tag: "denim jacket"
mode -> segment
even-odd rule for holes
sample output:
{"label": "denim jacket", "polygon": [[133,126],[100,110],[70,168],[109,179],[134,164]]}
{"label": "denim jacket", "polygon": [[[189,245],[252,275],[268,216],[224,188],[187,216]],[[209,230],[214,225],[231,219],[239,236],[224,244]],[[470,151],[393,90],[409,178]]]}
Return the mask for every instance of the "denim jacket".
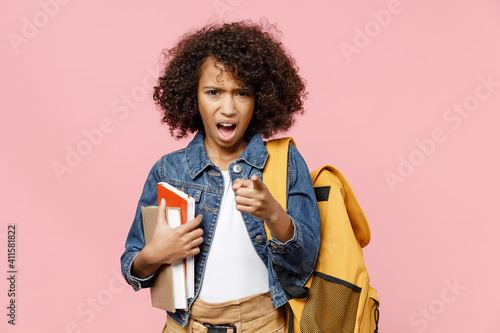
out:
{"label": "denim jacket", "polygon": [[[203,242],[200,246],[200,253],[195,256],[195,298],[198,296],[218,217],[218,213],[224,189],[221,170],[210,161],[205,149],[203,134],[197,134],[186,148],[168,154],[159,159],[150,172],[145,183],[142,195],[139,201],[136,214],[125,244],[125,251],[121,258],[122,273],[128,283],[136,290],[150,286],[155,274],[142,280],[131,274],[131,267],[134,259],[145,245],[142,220],[141,206],[157,205],[157,182],[168,182],[196,199],[195,216],[202,213],[203,217],[200,226],[203,230]],[[291,273],[295,284],[303,286],[313,271],[319,249],[320,237],[320,220],[318,208],[309,172],[306,164],[296,148],[292,146],[289,153],[288,172],[287,213],[291,218],[294,228],[293,238],[284,243],[274,239],[267,241],[263,220],[246,213],[242,213],[248,232],[257,253],[268,268],[269,291],[275,307],[278,308],[287,302],[287,297],[278,280],[277,274],[273,269],[273,262]],[[268,154],[260,134],[256,134],[252,137],[243,153],[236,161],[229,164],[231,182],[238,178],[248,179],[255,174],[261,178]],[[183,327],[187,324],[190,312],[178,310],[174,313],[167,313]],[[189,309],[195,299],[191,298],[188,302]]]}

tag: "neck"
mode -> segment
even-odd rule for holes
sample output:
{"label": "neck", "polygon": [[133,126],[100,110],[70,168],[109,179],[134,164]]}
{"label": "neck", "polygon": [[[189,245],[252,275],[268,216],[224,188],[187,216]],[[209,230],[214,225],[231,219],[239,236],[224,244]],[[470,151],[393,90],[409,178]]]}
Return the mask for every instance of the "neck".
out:
{"label": "neck", "polygon": [[228,165],[236,160],[243,152],[248,144],[248,140],[243,140],[238,144],[234,146],[226,148],[220,147],[214,147],[207,143],[206,138],[204,142],[207,154],[211,162],[223,171],[228,170]]}

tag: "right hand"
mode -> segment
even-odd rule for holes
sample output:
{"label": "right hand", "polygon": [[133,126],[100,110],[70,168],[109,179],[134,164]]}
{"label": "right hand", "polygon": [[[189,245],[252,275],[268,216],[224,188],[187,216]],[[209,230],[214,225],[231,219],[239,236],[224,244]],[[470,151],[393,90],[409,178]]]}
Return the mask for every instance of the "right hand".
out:
{"label": "right hand", "polygon": [[172,228],[167,224],[166,215],[166,202],[162,198],[158,211],[158,217],[156,226],[150,242],[142,249],[144,260],[151,265],[169,264],[181,259],[198,254],[200,251],[199,246],[203,241],[202,235],[204,231],[198,227],[202,220],[202,215],[198,215],[192,220],[176,228]]}

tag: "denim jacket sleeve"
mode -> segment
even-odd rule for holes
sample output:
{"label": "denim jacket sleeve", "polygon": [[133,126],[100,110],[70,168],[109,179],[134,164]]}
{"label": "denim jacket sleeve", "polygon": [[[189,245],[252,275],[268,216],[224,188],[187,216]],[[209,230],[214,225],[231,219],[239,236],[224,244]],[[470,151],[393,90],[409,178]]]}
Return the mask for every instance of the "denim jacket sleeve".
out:
{"label": "denim jacket sleeve", "polygon": [[305,283],[312,272],[316,261],[320,242],[320,218],[319,211],[309,171],[307,166],[304,160],[295,147],[292,144],[289,151],[287,207],[287,212],[291,219],[294,226],[294,236],[286,242],[282,243],[274,238],[269,242],[269,246],[273,263],[278,265],[295,275],[297,278],[295,282],[301,285]]}
{"label": "denim jacket sleeve", "polygon": [[151,170],[146,180],[141,197],[138,204],[134,220],[130,229],[125,246],[125,250],[121,257],[121,266],[122,274],[126,280],[136,291],[142,288],[150,287],[154,276],[154,274],[144,279],[141,279],[133,276],[131,272],[132,264],[135,258],[145,245],[143,228],[141,207],[145,206],[157,205],[157,183],[161,181],[160,161],[157,161]]}

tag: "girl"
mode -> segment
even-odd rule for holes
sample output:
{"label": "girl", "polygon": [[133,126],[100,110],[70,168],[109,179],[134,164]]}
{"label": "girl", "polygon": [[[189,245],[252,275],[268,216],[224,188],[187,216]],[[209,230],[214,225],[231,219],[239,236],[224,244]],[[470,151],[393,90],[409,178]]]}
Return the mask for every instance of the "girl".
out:
{"label": "girl", "polygon": [[[288,301],[274,269],[287,270],[297,285],[304,285],[313,270],[319,247],[320,217],[308,169],[295,146],[290,149],[288,172],[287,211],[283,210],[261,180],[268,153],[263,139],[290,128],[295,114],[303,112],[304,82],[298,75],[294,62],[268,27],[244,21],[237,23],[207,26],[182,38],[175,47],[165,52],[166,66],[155,89],[154,97],[172,134],[178,138],[197,133],[186,148],[163,156],[153,167],[146,181],[121,259],[122,272],[127,282],[137,290],[150,286],[157,270],[161,266],[195,254],[195,297],[188,300],[189,309],[168,314],[164,332],[284,332],[285,322],[282,306]],[[157,201],[156,183],[165,181],[196,198],[196,218],[175,229],[169,228],[165,220],[165,201],[161,202],[156,229],[150,242],[145,246],[140,206],[154,205]],[[267,241],[264,222],[272,233],[272,239]]]}

